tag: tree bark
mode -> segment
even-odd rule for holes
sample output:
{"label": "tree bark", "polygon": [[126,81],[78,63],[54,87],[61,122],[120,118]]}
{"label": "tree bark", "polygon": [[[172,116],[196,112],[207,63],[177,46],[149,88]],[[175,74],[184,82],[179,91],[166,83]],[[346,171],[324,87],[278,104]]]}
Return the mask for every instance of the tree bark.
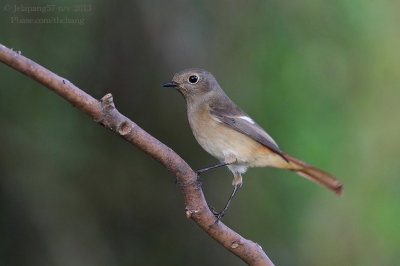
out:
{"label": "tree bark", "polygon": [[99,101],[83,91],[66,79],[59,76],[38,64],[16,52],[0,44],[0,61],[14,69],[30,77],[53,91],[65,99],[78,109],[84,112],[96,121],[114,132],[158,161],[166,168],[175,175],[184,198],[186,216],[191,219],[208,234],[227,249],[249,265],[274,265],[259,245],[251,241],[244,238],[224,224],[220,221],[216,223],[216,218],[210,210],[207,204],[196,174],[186,162],[176,153],[170,148],[149,134],[133,122],[118,111],[115,107],[112,95],[108,93]]}

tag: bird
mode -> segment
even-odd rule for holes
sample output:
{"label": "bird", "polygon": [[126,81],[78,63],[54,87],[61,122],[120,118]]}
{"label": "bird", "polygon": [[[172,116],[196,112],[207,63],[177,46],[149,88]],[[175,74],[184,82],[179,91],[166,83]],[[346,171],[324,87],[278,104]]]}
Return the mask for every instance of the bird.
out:
{"label": "bird", "polygon": [[214,211],[218,221],[224,216],[234,196],[243,183],[242,175],[251,167],[271,167],[290,170],[329,189],[339,195],[343,193],[343,184],[332,175],[282,151],[272,137],[247,114],[231,100],[220,86],[214,76],[206,70],[198,68],[189,68],[176,73],[171,81],[164,83],[163,87],[175,88],[183,97],[186,102],[188,120],[192,131],[195,138],[202,148],[217,159],[220,163],[195,171],[198,175],[218,167],[227,166],[233,175],[233,189],[222,211],[218,212]]}

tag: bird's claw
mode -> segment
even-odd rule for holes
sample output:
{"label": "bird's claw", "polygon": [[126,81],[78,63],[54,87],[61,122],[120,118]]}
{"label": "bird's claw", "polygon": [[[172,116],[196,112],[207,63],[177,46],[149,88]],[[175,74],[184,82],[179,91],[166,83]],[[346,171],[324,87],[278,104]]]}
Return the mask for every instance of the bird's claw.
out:
{"label": "bird's claw", "polygon": [[209,205],[208,206],[211,212],[215,215],[219,214],[218,213],[213,206]]}
{"label": "bird's claw", "polygon": [[215,224],[217,224],[222,218],[225,214],[225,212],[223,211],[222,211],[217,214],[213,214],[217,217],[216,218]]}
{"label": "bird's claw", "polygon": [[214,207],[209,205],[209,208],[210,210],[217,219],[216,218],[215,224],[219,222],[225,214],[225,211],[219,211],[221,212],[216,211]]}

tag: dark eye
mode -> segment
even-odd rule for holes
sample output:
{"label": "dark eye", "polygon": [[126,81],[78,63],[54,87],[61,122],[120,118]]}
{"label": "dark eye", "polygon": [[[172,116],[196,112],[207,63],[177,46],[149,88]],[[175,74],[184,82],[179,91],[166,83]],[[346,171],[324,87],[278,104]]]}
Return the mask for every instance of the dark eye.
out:
{"label": "dark eye", "polygon": [[197,75],[191,75],[188,80],[190,83],[195,84],[197,83],[199,78],[198,77]]}

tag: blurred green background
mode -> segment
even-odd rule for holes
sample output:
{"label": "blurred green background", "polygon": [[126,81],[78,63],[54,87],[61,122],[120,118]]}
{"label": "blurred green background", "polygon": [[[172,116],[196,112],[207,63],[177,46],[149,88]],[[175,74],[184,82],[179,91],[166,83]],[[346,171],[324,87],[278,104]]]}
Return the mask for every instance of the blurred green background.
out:
{"label": "blurred green background", "polygon": [[[162,83],[171,79],[173,73],[187,67],[201,67],[211,71],[228,94],[276,139],[282,150],[335,174],[345,185],[345,195],[340,197],[288,171],[272,169],[251,169],[244,177],[244,185],[224,219],[225,223],[246,237],[259,243],[277,265],[400,265],[400,195],[399,191],[400,81],[400,1],[363,1],[357,0],[317,1],[160,1],[5,1],[0,5],[0,43],[16,50],[69,80],[98,99],[111,91],[119,110],[178,153],[195,169],[217,162],[197,145],[188,126],[184,101],[176,91],[160,87]],[[0,265],[83,265],[244,265],[241,261],[213,241],[191,221],[185,218],[183,199],[172,175],[150,157],[103,128],[54,93],[5,65],[0,64]],[[232,175],[225,169],[219,169],[202,176],[203,189],[210,204],[221,209],[230,192]],[[28,11],[22,7],[41,7],[51,5],[48,11]],[[53,19],[51,23],[33,23],[32,19]]]}

